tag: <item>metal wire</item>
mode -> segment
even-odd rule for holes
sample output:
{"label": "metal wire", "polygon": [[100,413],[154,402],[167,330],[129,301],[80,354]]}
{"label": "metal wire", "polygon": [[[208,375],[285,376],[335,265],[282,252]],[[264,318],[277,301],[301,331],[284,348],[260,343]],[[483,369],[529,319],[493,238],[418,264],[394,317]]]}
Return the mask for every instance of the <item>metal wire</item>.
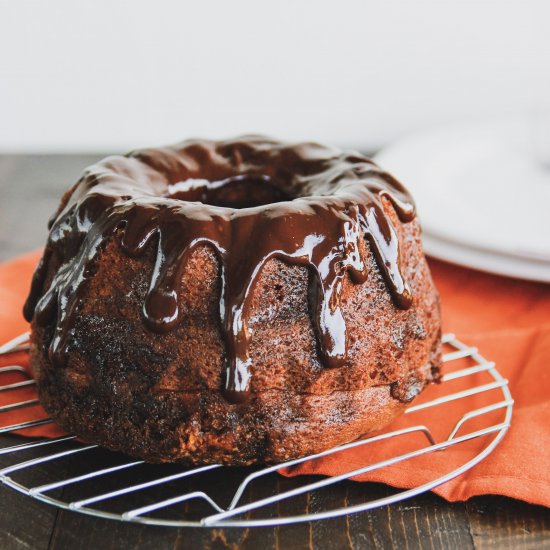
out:
{"label": "metal wire", "polygon": [[[182,467],[178,472],[159,476],[159,466],[152,467],[139,460],[120,461],[121,455],[104,451],[109,463],[98,469],[92,458],[93,468],[77,475],[62,475],[72,470],[78,457],[98,450],[98,446],[78,443],[74,435],[46,439],[28,438],[24,443],[0,446],[0,456],[16,456],[30,449],[68,448],[27,460],[19,461],[0,469],[0,482],[30,497],[59,507],[98,517],[165,526],[240,527],[272,526],[337,517],[391,504],[423,493],[462,474],[488,456],[503,438],[510,424],[513,404],[507,381],[500,374],[493,363],[481,356],[476,348],[468,346],[447,333],[443,338],[443,344],[449,351],[443,355],[446,373],[443,377],[444,384],[460,378],[475,377],[468,389],[448,393],[430,401],[410,406],[405,413],[411,415],[418,411],[441,406],[452,401],[463,400],[467,405],[471,396],[484,394],[491,403],[468,411],[457,421],[446,439],[438,443],[427,425],[413,425],[356,441],[313,455],[256,470],[248,467],[228,506],[223,506],[212,495],[216,485],[222,484],[228,468],[220,465],[211,465],[188,469]],[[332,486],[359,475],[378,470],[479,438],[484,438],[485,446],[460,466],[422,485],[381,498],[343,507],[298,515],[284,515],[284,507],[279,506],[278,516],[268,516],[265,510],[268,506],[285,502],[298,496]],[[301,483],[297,487],[242,504],[244,494],[253,482],[262,477],[275,474],[280,469],[389,439],[409,437],[421,433],[426,444],[411,451],[359,467],[339,475]],[[2,415],[16,409],[36,407],[38,400],[34,398],[17,401],[19,388],[34,386],[34,382],[21,365],[11,365],[0,369],[0,392],[10,392],[14,401],[0,407],[0,424]],[[212,510],[199,518],[182,516],[181,509],[176,519],[151,515],[185,502],[191,503],[199,501]],[[208,471],[220,476],[217,483],[204,481],[202,488],[170,496],[168,489],[174,481],[197,479]],[[131,482],[115,490],[105,490],[110,475],[126,471],[131,473],[138,468],[147,481]],[[89,480],[94,480],[94,494],[83,498],[66,499],[50,496],[53,491],[79,487]],[[0,427],[0,444],[4,443],[4,435],[53,422],[50,418],[32,418],[17,424]],[[458,435],[470,420],[500,412],[500,419],[478,430]],[[0,347],[0,355],[28,349],[28,334],[23,334]],[[14,477],[30,471],[43,476],[40,483],[26,483]],[[121,511],[115,508],[116,499],[125,495],[132,495],[132,508]],[[453,371],[452,363],[468,357],[474,365]],[[56,462],[56,479],[38,467],[51,462]],[[1,385],[2,379],[9,373],[23,376],[23,380]],[[152,503],[148,489],[154,488],[158,491]],[[265,511],[263,517],[248,517],[251,512],[257,514]],[[487,377],[483,383],[479,383],[481,377]]]}

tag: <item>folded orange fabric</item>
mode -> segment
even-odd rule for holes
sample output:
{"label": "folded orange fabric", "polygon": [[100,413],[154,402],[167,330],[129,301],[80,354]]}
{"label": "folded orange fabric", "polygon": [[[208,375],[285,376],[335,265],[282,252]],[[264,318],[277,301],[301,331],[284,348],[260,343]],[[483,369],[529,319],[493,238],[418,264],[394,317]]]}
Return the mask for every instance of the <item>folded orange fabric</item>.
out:
{"label": "folded orange fabric", "polygon": [[[500,373],[508,379],[515,404],[511,428],[492,454],[468,472],[434,489],[437,494],[450,501],[465,500],[472,496],[484,494],[499,494],[550,507],[550,285],[525,282],[485,274],[431,260],[430,264],[434,278],[442,297],[444,330],[453,332],[465,342],[478,347],[482,355],[495,362]],[[397,487],[408,488],[427,482],[459,466],[484,447],[489,440],[476,439],[466,443],[360,476],[357,480],[383,482]],[[4,342],[29,329],[20,312],[32,273],[40,254],[35,252],[0,265],[0,342]],[[285,475],[314,474],[337,475],[390,456],[407,452],[424,444],[419,433],[351,450],[283,471]],[[397,420],[391,428],[422,424],[429,427],[438,442],[445,440],[455,423],[467,410],[487,404],[483,394],[442,406],[413,413]],[[429,388],[420,399],[432,399],[449,391],[449,384],[453,384],[452,391],[458,391],[473,383],[469,377]],[[470,421],[464,425],[460,433],[467,433],[488,425],[502,416],[502,410]],[[4,413],[0,419],[3,425],[21,422],[37,414],[38,408],[33,411],[26,409]],[[54,436],[61,432],[54,426],[42,426],[23,432],[27,435]],[[28,366],[26,355],[20,353],[0,358],[0,366],[16,363]],[[18,398],[29,399],[33,389],[19,390]],[[0,406],[6,403],[6,394],[0,394]],[[14,373],[12,381],[21,380],[21,374]],[[488,380],[479,375],[478,384]]]}

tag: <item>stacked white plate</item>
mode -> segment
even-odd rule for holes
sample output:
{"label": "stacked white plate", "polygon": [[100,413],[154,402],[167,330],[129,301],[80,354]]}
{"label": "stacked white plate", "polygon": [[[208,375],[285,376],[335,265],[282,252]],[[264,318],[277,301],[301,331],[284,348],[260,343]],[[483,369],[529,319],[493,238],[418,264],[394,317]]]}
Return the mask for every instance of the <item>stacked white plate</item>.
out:
{"label": "stacked white plate", "polygon": [[508,120],[481,124],[467,124],[425,132],[398,141],[381,151],[375,158],[376,162],[401,180],[414,196],[422,225],[425,251],[431,256],[461,265],[503,275],[538,281],[550,282],[550,166],[543,163],[550,158],[550,141],[537,141],[534,130],[538,121]]}

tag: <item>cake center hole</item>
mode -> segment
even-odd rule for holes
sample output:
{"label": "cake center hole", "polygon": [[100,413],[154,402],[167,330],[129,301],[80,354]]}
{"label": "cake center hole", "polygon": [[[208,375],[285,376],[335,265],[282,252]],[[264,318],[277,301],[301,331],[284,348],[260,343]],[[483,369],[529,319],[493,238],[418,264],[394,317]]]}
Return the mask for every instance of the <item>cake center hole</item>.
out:
{"label": "cake center hole", "polygon": [[263,175],[249,175],[245,174],[233,176],[219,181],[211,181],[204,179],[190,179],[168,186],[166,197],[187,201],[200,202],[208,205],[238,209],[258,206],[285,201],[292,200],[292,197],[277,187],[269,176]]}

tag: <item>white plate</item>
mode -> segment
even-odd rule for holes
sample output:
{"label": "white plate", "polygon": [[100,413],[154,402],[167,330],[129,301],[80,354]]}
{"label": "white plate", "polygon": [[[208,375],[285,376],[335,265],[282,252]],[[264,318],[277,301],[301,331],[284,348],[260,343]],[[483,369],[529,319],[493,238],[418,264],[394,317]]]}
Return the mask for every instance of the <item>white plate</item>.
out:
{"label": "white plate", "polygon": [[494,123],[469,124],[430,131],[403,139],[382,150],[375,158],[376,162],[400,179],[414,196],[423,227],[426,252],[438,258],[495,273],[534,280],[550,282],[550,170],[544,168],[536,159],[529,125],[524,120],[511,120]]}
{"label": "white plate", "polygon": [[427,254],[433,257],[466,267],[473,268],[495,274],[535,281],[550,283],[550,265],[544,262],[494,253],[462,245],[433,236],[423,232],[423,245]]}

